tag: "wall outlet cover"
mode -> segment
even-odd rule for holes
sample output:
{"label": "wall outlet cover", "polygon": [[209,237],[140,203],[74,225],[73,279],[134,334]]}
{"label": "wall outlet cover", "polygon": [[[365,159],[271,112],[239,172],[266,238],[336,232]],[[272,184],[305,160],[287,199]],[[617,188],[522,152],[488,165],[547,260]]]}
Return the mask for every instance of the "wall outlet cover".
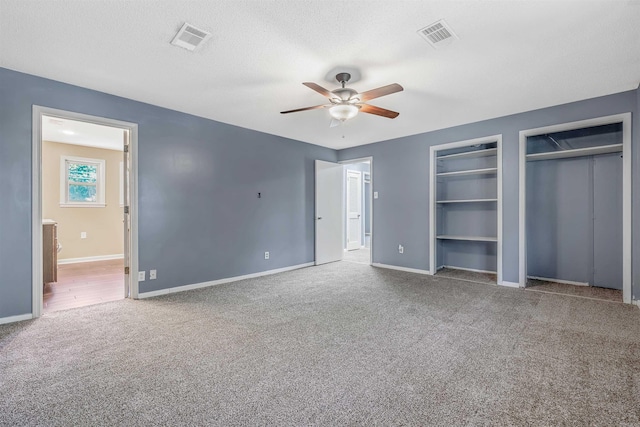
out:
{"label": "wall outlet cover", "polygon": [[264,254],[264,258],[267,260],[270,259],[270,254],[267,250]]}
{"label": "wall outlet cover", "polygon": [[139,271],[138,274],[138,282],[145,281],[146,273],[145,271]]}

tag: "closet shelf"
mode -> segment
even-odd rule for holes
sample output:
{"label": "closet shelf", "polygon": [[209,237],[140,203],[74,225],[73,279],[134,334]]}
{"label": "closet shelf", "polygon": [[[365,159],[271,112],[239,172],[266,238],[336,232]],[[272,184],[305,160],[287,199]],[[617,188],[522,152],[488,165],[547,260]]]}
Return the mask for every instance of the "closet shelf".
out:
{"label": "closet shelf", "polygon": [[493,174],[497,174],[497,168],[483,168],[485,169],[480,169],[466,170],[450,172],[437,173],[437,177],[450,177],[459,176],[476,175]]}
{"label": "closet shelf", "polygon": [[445,235],[439,235],[435,237],[440,240],[455,240],[470,241],[493,242],[497,242],[497,237],[491,237],[471,236],[467,236]]}
{"label": "closet shelf", "polygon": [[573,149],[541,153],[529,154],[526,157],[527,161],[532,161],[549,160],[554,159],[576,157],[610,153],[621,152],[623,151],[623,144],[611,144],[611,145],[592,147],[577,149]]}
{"label": "closet shelf", "polygon": [[436,157],[437,160],[452,159],[470,158],[492,156],[497,155],[497,148],[490,148],[492,149],[477,150],[464,152]]}
{"label": "closet shelf", "polygon": [[438,204],[459,203],[474,203],[493,202],[497,202],[497,199],[493,198],[495,199],[472,199],[452,200],[443,200],[437,201]]}

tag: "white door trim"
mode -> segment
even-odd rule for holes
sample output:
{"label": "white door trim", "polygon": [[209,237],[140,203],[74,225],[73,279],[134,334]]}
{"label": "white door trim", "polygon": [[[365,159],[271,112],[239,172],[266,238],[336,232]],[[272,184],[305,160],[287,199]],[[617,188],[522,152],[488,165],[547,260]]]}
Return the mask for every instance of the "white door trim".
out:
{"label": "white door trim", "polygon": [[526,145],[527,137],[537,135],[571,130],[616,123],[622,123],[623,129],[623,182],[622,186],[623,200],[623,291],[623,303],[631,303],[631,271],[632,267],[631,250],[631,237],[632,227],[631,218],[632,190],[631,125],[631,113],[619,114],[531,129],[519,131],[519,282],[521,288],[526,285],[527,270],[526,255],[526,182]]}
{"label": "white door trim", "polygon": [[430,147],[429,180],[430,205],[429,208],[429,252],[430,262],[429,271],[433,274],[437,273],[436,258],[436,194],[437,152],[443,150],[466,147],[466,146],[497,142],[497,284],[502,286],[503,282],[503,206],[502,151],[502,134],[498,134],[479,138],[436,145]]}
{"label": "white door trim", "polygon": [[130,235],[130,274],[128,275],[131,298],[138,298],[137,270],[138,266],[138,247],[137,170],[138,124],[73,112],[33,105],[32,112],[32,264],[32,318],[40,317],[42,313],[43,285],[42,259],[43,255],[42,238],[42,116],[49,116],[120,128],[129,131],[130,178],[129,185],[131,230]]}
{"label": "white door trim", "polygon": [[369,199],[370,227],[370,249],[369,247],[370,254],[369,258],[370,260],[369,264],[373,266],[374,250],[374,241],[375,237],[374,226],[375,223],[374,218],[374,200],[373,196],[375,183],[374,180],[374,167],[373,156],[344,160],[337,162],[344,165],[361,163],[369,161],[369,175],[370,179],[369,192]]}

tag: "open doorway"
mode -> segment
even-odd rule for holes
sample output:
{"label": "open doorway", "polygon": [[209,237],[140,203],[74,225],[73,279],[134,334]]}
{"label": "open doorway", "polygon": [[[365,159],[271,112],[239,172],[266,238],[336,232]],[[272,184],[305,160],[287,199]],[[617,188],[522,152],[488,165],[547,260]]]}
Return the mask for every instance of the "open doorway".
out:
{"label": "open doorway", "polygon": [[135,238],[132,203],[135,199],[135,180],[131,151],[137,132],[136,125],[112,120],[38,107],[34,107],[34,201],[33,224],[34,318],[44,313],[89,305],[137,296],[137,281],[131,278],[132,265],[137,263],[137,246]]}
{"label": "open doorway", "polygon": [[342,260],[362,264],[371,264],[372,234],[372,176],[371,159],[360,159],[343,162],[344,168],[344,256]]}

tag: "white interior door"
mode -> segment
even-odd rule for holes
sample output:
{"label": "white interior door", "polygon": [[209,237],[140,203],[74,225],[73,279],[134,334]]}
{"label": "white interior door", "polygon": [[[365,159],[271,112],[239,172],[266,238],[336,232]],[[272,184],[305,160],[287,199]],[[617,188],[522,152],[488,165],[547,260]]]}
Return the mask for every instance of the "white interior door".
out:
{"label": "white interior door", "polygon": [[316,160],[315,165],[315,265],[341,260],[343,253],[343,212],[342,208],[343,196],[343,165],[324,161]]}
{"label": "white interior door", "polygon": [[361,172],[348,170],[347,173],[347,232],[347,250],[359,249],[362,245],[362,189]]}

